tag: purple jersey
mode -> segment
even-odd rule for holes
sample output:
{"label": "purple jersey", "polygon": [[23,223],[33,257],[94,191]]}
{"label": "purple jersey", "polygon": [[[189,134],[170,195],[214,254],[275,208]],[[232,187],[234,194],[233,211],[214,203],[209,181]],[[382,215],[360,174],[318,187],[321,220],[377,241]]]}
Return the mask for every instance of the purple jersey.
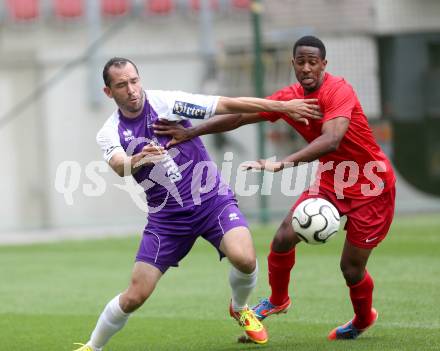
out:
{"label": "purple jersey", "polygon": [[[165,218],[175,213],[193,209],[207,200],[217,195],[233,196],[232,192],[228,186],[221,182],[220,176],[215,164],[211,160],[200,138],[198,137],[171,147],[166,158],[155,165],[145,166],[140,169],[133,176],[145,191],[150,215],[156,218]],[[188,119],[205,119],[214,115],[219,97],[190,94],[181,92],[147,90],[145,103],[142,112],[135,118],[125,118],[118,109],[111,115],[97,135],[97,141],[104,153],[104,157],[108,162],[116,152],[125,152],[129,156],[140,152],[145,145],[152,141],[163,146],[171,139],[167,136],[158,136],[154,134],[153,124],[163,120],[180,122],[185,127],[192,126]]]}

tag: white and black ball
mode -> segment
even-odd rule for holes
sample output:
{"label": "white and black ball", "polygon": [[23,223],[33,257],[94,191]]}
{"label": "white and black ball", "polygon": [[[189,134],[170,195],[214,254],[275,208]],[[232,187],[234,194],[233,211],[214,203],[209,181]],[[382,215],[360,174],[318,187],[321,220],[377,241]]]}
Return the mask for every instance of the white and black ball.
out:
{"label": "white and black ball", "polygon": [[340,223],[340,216],[338,211],[333,204],[326,200],[321,198],[309,198],[300,203],[295,209],[293,214],[292,221],[293,228],[300,239],[309,244],[315,245],[318,244],[323,244],[335,236],[339,229]]}

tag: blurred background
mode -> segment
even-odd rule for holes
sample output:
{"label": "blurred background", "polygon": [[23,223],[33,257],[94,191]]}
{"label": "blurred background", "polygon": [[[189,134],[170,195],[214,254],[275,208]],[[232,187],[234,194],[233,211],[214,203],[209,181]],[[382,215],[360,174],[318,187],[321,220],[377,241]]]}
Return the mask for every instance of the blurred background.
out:
{"label": "blurred background", "polygon": [[[125,181],[103,166],[101,153],[95,141],[95,135],[116,105],[103,94],[102,67],[113,56],[126,56],[137,63],[145,88],[175,90],[232,96],[264,96],[296,81],[291,66],[292,46],[301,35],[318,35],[326,43],[329,73],[346,77],[356,90],[377,140],[392,160],[398,174],[397,213],[440,213],[440,0],[137,0],[2,0],[0,5],[0,146],[2,150],[0,184],[0,241],[17,242],[28,234],[36,240],[59,237],[63,234],[72,237],[126,232],[132,228],[140,234],[145,221],[145,215],[125,190]],[[226,134],[203,137],[219,168],[225,160],[225,152],[233,151],[233,164],[230,185],[236,191],[237,167],[241,162],[276,155],[280,157],[297,150],[304,142],[283,122],[247,126]],[[284,216],[300,191],[288,196],[281,186],[281,176],[276,174],[271,187],[250,196],[239,196],[241,208],[252,221],[273,221]],[[262,185],[261,174],[247,177],[247,185]]]}

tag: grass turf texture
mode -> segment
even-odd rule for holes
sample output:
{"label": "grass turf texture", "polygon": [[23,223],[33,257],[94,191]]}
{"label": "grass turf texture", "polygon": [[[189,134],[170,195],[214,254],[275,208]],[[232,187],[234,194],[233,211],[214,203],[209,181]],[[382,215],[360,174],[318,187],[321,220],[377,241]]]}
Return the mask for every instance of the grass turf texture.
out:
{"label": "grass turf texture", "polygon": [[[131,351],[142,350],[252,350],[259,348],[270,350],[439,350],[440,310],[439,300],[440,282],[440,219],[430,216],[397,218],[388,237],[373,253],[369,269],[375,280],[375,306],[380,313],[377,325],[355,341],[328,342],[325,337],[331,329],[353,317],[347,289],[339,270],[339,257],[343,242],[342,232],[330,243],[319,247],[302,244],[297,248],[297,261],[293,275],[293,306],[288,314],[268,318],[265,323],[270,333],[269,343],[264,346],[236,343],[236,339],[242,332],[227,312],[230,295],[227,282],[228,268],[226,262],[218,263],[215,250],[201,239],[178,269],[172,269],[164,276],[154,294],[130,320],[127,326],[113,338],[105,350]],[[95,324],[98,315],[106,303],[127,285],[138,240],[134,238],[115,240],[58,243],[54,244],[0,247],[0,350],[73,350],[72,343],[86,341]],[[259,284],[251,302],[257,302],[257,297],[267,296],[269,291],[266,281],[267,264],[265,259],[274,228],[253,227],[253,232],[260,264]]]}

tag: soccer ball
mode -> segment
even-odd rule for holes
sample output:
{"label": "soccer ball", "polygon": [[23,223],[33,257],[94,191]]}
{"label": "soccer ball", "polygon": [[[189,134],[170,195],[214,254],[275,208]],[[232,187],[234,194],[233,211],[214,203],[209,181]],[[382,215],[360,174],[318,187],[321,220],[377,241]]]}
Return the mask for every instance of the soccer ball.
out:
{"label": "soccer ball", "polygon": [[336,234],[339,229],[340,221],[340,216],[337,210],[332,203],[321,198],[311,198],[303,201],[295,208],[292,219],[293,228],[300,239],[309,244],[313,245],[326,243],[329,240]]}

